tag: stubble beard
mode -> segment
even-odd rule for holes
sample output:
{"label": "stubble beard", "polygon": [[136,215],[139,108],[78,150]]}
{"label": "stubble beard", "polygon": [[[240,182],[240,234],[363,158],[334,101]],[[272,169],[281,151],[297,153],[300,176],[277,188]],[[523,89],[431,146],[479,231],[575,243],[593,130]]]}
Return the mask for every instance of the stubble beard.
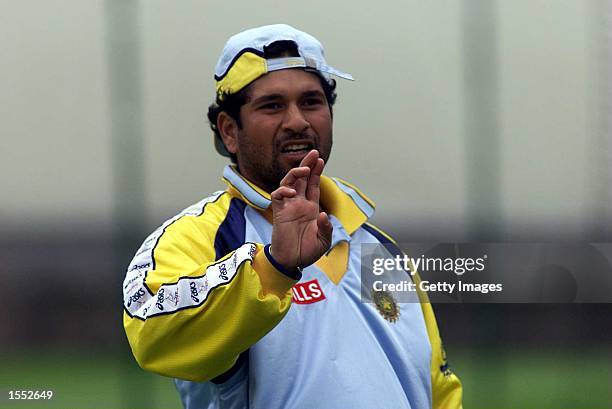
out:
{"label": "stubble beard", "polygon": [[[240,171],[251,175],[252,181],[269,193],[271,193],[279,187],[281,181],[292,168],[299,166],[299,161],[287,164],[281,164],[279,158],[281,154],[281,145],[288,139],[297,139],[304,138],[300,135],[296,135],[280,140],[276,137],[272,146],[271,160],[267,163],[261,159],[265,157],[262,151],[263,147],[253,144],[248,141],[248,135],[243,135],[239,138],[240,152],[250,152],[246,155],[240,155],[238,162]],[[311,136],[307,139],[312,139],[314,145],[313,148],[319,152],[321,158],[327,163],[330,155],[333,142],[331,133],[328,146],[321,146],[320,139],[318,135]]]}

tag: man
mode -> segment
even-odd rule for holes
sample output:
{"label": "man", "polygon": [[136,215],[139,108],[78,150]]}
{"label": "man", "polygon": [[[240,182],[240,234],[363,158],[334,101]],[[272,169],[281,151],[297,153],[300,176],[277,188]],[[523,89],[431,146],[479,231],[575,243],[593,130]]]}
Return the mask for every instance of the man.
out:
{"label": "man", "polygon": [[361,300],[361,245],[369,243],[391,243],[387,236],[366,222],[373,213],[374,204],[355,187],[344,181],[321,176],[332,148],[332,108],[335,98],[335,82],[329,74],[352,80],[351,76],[327,65],[321,44],[313,37],[286,25],[271,25],[245,31],[229,38],[216,68],[217,97],[209,112],[217,150],[234,161],[223,172],[228,188],[193,205],[165,223],[145,240],[129,267],[124,284],[124,325],[135,357],[142,368],[174,378],[186,408],[461,408],[461,384],[447,368],[431,304],[415,302],[398,305],[392,296]]}

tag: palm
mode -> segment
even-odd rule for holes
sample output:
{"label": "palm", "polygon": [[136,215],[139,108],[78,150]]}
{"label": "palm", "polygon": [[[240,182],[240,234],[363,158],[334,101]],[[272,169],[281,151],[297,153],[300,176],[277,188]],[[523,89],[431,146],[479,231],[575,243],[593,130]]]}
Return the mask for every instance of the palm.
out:
{"label": "palm", "polygon": [[273,222],[272,245],[273,256],[282,265],[288,268],[303,267],[316,262],[329,248],[331,241],[331,225],[325,213],[320,212],[319,201],[319,188],[320,176],[324,166],[323,160],[318,158],[318,151],[311,151],[302,161],[301,166],[290,171],[281,182],[279,189],[272,193]]}

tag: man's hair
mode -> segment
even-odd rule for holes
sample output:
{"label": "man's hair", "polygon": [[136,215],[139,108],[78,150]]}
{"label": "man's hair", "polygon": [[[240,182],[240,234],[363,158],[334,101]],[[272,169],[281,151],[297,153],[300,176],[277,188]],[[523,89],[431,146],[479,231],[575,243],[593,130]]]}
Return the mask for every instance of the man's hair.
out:
{"label": "man's hair", "polygon": [[[217,95],[215,102],[209,106],[207,116],[212,130],[219,143],[223,144],[220,132],[217,126],[217,121],[218,115],[222,112],[226,112],[231,118],[235,120],[240,130],[243,126],[240,118],[240,108],[247,102],[249,85],[235,94],[225,94],[221,96]],[[285,57],[299,57],[296,43],[288,40],[274,42],[264,48],[264,58],[267,59]],[[335,90],[337,82],[333,79],[326,80],[318,71],[305,69],[312,72],[318,76],[330,110],[333,117],[333,106],[337,97]],[[230,158],[233,163],[237,163],[236,154],[230,153]]]}

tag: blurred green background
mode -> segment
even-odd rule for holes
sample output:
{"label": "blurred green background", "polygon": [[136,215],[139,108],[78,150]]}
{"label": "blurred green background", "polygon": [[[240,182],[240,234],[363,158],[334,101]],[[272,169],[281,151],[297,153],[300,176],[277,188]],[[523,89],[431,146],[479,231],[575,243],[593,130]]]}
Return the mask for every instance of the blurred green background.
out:
{"label": "blurred green background", "polygon": [[[355,83],[339,82],[333,155],[325,172],[352,181],[378,203],[374,221],[401,242],[612,242],[612,136],[610,130],[612,83],[612,6],[610,0],[479,0],[356,2],[279,2],[275,0],[219,2],[190,0],[180,2],[119,0],[2,0],[0,80],[4,100],[0,109],[0,276],[3,287],[0,314],[0,408],[162,408],[181,407],[170,380],[140,371],[131,357],[121,325],[121,284],[127,264],[144,238],[167,218],[223,186],[219,176],[226,161],[215,153],[204,113],[213,96],[213,68],[226,38],[240,30],[263,24],[286,22],[315,35],[324,43],[329,63],[356,76]],[[465,408],[612,408],[612,304],[435,305],[451,364],[465,385]],[[53,389],[56,396],[49,402],[8,401],[9,389]]]}
{"label": "blurred green background", "polygon": [[[612,401],[611,383],[612,371],[609,364],[612,357],[612,348],[574,349],[556,345],[545,348],[517,348],[497,350],[490,348],[480,348],[476,351],[469,348],[453,348],[451,357],[454,368],[462,380],[465,392],[464,407],[477,409],[498,408],[562,408],[566,409],[587,408],[609,408]],[[116,353],[73,351],[59,351],[47,352],[27,350],[8,357],[2,356],[3,368],[0,375],[0,383],[17,389],[54,390],[54,398],[47,401],[18,401],[0,400],[1,408],[181,408],[180,400],[171,379],[143,372],[124,355]]]}

